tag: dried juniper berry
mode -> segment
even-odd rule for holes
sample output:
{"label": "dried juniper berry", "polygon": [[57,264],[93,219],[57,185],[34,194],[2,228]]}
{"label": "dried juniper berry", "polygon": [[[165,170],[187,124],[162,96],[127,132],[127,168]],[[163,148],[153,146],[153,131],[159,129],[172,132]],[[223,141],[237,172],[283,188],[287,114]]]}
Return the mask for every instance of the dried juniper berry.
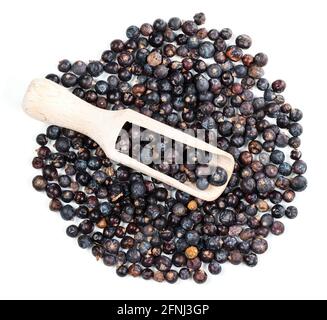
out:
{"label": "dried juniper berry", "polygon": [[48,197],[52,199],[58,198],[60,197],[62,192],[60,186],[58,184],[54,183],[49,183],[48,185],[47,183],[45,190]]}
{"label": "dried juniper berry", "polygon": [[272,88],[274,92],[280,93],[284,91],[286,87],[286,85],[285,81],[281,80],[277,80],[272,83]]}
{"label": "dried juniper berry", "polygon": [[250,267],[254,267],[256,266],[258,262],[258,258],[256,254],[252,253],[248,254],[247,254],[243,256],[244,263],[248,266]]}
{"label": "dried juniper berry", "polygon": [[301,175],[297,175],[299,176],[295,176],[292,180],[291,178],[291,187],[294,191],[298,191],[297,192],[305,190],[307,186],[307,179],[303,176]]}
{"label": "dried juniper berry", "polygon": [[61,82],[64,87],[69,88],[74,87],[77,83],[78,79],[77,76],[72,73],[64,73],[61,78]]}
{"label": "dried juniper berry", "polygon": [[39,175],[40,176],[37,176],[33,179],[32,184],[35,189],[35,190],[40,191],[44,191],[46,189],[47,185],[47,181],[44,177]]}
{"label": "dried juniper berry", "polygon": [[37,135],[36,140],[37,143],[41,146],[45,146],[48,142],[47,136],[46,135],[42,133],[42,134]]}
{"label": "dried juniper berry", "polygon": [[257,190],[258,192],[263,194],[268,193],[274,190],[274,185],[273,180],[267,177],[262,177],[257,180]]}
{"label": "dried juniper berry", "polygon": [[60,211],[62,207],[62,204],[60,200],[58,199],[53,199],[50,201],[49,208],[52,211]]}
{"label": "dried juniper berry", "polygon": [[193,275],[193,279],[196,283],[200,284],[204,283],[207,279],[207,275],[205,271],[200,269],[198,270],[196,270]]}
{"label": "dried juniper berry", "polygon": [[300,124],[295,122],[296,123],[291,123],[288,128],[289,132],[293,137],[297,137],[301,135],[303,133],[303,129],[301,125]]}
{"label": "dried juniper berry", "polygon": [[294,162],[292,166],[292,171],[296,174],[300,175],[305,174],[306,170],[307,170],[307,166],[305,162],[302,160],[298,160]]}
{"label": "dried juniper berry", "polygon": [[156,268],[160,271],[167,272],[165,271],[169,271],[172,265],[172,262],[170,258],[166,256],[160,256],[156,258],[155,263]]}
{"label": "dried juniper berry", "polygon": [[92,244],[92,239],[87,235],[82,235],[78,237],[78,244],[82,249],[86,249],[91,248]]}
{"label": "dried juniper berry", "polygon": [[274,219],[272,215],[267,213],[267,214],[262,215],[260,221],[262,227],[266,227],[267,228],[271,227],[274,221]]}
{"label": "dried juniper berry", "polygon": [[257,238],[253,240],[251,247],[254,253],[258,254],[262,254],[267,251],[268,247],[268,244],[266,240],[265,239]]}
{"label": "dried juniper berry", "polygon": [[226,170],[220,167],[217,167],[215,171],[209,178],[210,185],[211,184],[215,186],[220,186],[224,185],[227,181],[227,174]]}
{"label": "dried juniper berry", "polygon": [[214,260],[210,262],[208,266],[208,269],[210,273],[216,275],[221,273],[222,268],[218,261]]}
{"label": "dried juniper berry", "polygon": [[94,229],[94,225],[93,224],[90,220],[86,219],[87,220],[83,220],[79,225],[79,231],[83,234],[88,234],[92,233]]}
{"label": "dried juniper berry", "polygon": [[168,283],[172,284],[176,282],[178,279],[178,272],[174,270],[171,270],[165,273],[165,279]]}
{"label": "dried juniper berry", "polygon": [[285,214],[287,218],[291,219],[295,219],[297,217],[298,213],[298,209],[294,206],[288,206],[285,211]]}
{"label": "dried juniper berry", "polygon": [[63,192],[62,190],[61,196],[61,200],[65,203],[69,203],[73,200],[75,195],[73,194],[75,193],[70,190],[64,190]]}
{"label": "dried juniper berry", "polygon": [[63,219],[69,221],[67,220],[71,220],[73,219],[75,215],[75,211],[73,207],[70,205],[65,205],[65,207],[64,205],[60,211],[60,214]]}
{"label": "dried juniper berry", "polygon": [[186,232],[185,238],[188,244],[193,245],[197,245],[200,240],[200,236],[198,232],[193,230]]}
{"label": "dried juniper berry", "polygon": [[46,135],[49,139],[54,140],[58,138],[61,132],[61,128],[57,126],[53,125],[52,125],[48,127],[46,131]]}
{"label": "dried juniper berry", "polygon": [[67,227],[66,232],[67,236],[71,237],[72,238],[76,238],[79,234],[79,228],[75,225],[71,225]]}
{"label": "dried juniper berry", "polygon": [[45,78],[58,84],[60,83],[60,78],[57,76],[59,75],[53,74],[52,73],[47,75],[46,74]]}
{"label": "dried juniper berry", "polygon": [[243,34],[244,35],[239,35],[235,40],[238,47],[244,49],[248,49],[250,48],[252,43],[252,39],[247,35]]}
{"label": "dried juniper berry", "polygon": [[148,280],[153,279],[154,275],[154,272],[151,270],[153,269],[147,268],[142,271],[141,275],[144,280]]}
{"label": "dried juniper berry", "polygon": [[271,227],[271,229],[270,229],[272,234],[277,235],[282,235],[280,234],[284,233],[285,228],[283,223],[279,221],[275,221]]}
{"label": "dried juniper berry", "polygon": [[303,115],[302,111],[296,108],[294,108],[290,111],[289,115],[289,119],[292,121],[297,122],[301,120],[303,116]]}
{"label": "dried juniper berry", "polygon": [[206,41],[202,43],[201,43],[199,47],[199,55],[203,58],[210,58],[214,56],[215,50],[214,46],[211,42],[207,41]]}
{"label": "dried juniper berry", "polygon": [[116,274],[121,277],[124,277],[128,275],[128,269],[126,265],[123,265],[119,266],[116,270]]}
{"label": "dried juniper berry", "polygon": [[285,215],[285,209],[282,205],[276,204],[276,205],[272,207],[271,212],[273,217],[276,218],[280,219],[281,218]]}
{"label": "dried juniper berry", "polygon": [[61,60],[58,64],[58,69],[60,72],[64,72],[64,73],[69,71],[71,68],[71,64],[69,60],[65,59]]}
{"label": "dried juniper berry", "polygon": [[187,280],[191,278],[192,275],[190,270],[187,268],[181,268],[179,271],[179,278],[183,280]]}

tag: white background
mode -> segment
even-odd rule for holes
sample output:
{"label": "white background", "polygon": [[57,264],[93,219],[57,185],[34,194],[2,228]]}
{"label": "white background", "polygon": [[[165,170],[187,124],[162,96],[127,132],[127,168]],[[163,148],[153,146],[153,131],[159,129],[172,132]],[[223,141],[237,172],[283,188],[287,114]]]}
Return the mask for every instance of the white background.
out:
{"label": "white background", "polygon": [[[0,113],[0,155],[1,168],[0,181],[0,298],[61,299],[297,299],[327,298],[326,203],[326,109],[326,79],[327,71],[325,59],[327,48],[326,32],[327,28],[325,0],[297,1],[276,0],[272,1],[223,1],[217,0],[161,1],[82,1],[32,1],[7,0],[0,3]],[[290,103],[304,111],[303,159],[310,165],[307,175],[310,184],[306,192],[299,194],[296,202],[300,213],[298,219],[286,222],[286,233],[280,237],[269,237],[270,250],[261,257],[259,265],[253,269],[239,266],[225,265],[220,276],[210,276],[206,284],[197,286],[193,281],[180,281],[174,285],[127,277],[122,279],[116,276],[115,270],[95,261],[90,253],[81,250],[76,243],[65,235],[66,223],[55,213],[48,211],[48,198],[34,191],[31,186],[31,180],[36,171],[30,165],[36,146],[34,139],[37,133],[45,129],[44,125],[25,116],[20,108],[21,99],[28,83],[32,78],[41,77],[50,72],[56,72],[57,62],[64,57],[73,60],[98,59],[104,49],[108,49],[111,40],[125,36],[126,26],[152,21],[159,17],[167,19],[174,15],[188,20],[198,11],[206,12],[208,28],[231,27],[235,34],[246,33],[254,39],[252,54],[261,51],[268,53],[270,60],[266,70],[267,79],[274,80],[280,78],[286,80],[288,85],[285,95]]]}

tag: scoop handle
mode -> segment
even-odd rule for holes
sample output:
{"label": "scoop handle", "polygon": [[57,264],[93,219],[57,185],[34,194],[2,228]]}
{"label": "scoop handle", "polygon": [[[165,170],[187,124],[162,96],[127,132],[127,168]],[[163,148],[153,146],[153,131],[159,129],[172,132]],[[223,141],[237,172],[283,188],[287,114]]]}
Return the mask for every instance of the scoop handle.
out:
{"label": "scoop handle", "polygon": [[30,84],[25,94],[22,106],[24,111],[33,118],[50,124],[54,124],[58,126],[71,129],[82,133],[94,139],[98,137],[98,128],[101,128],[103,124],[104,114],[108,115],[108,111],[96,108],[81,99],[78,98],[65,88],[47,79],[35,79]]}

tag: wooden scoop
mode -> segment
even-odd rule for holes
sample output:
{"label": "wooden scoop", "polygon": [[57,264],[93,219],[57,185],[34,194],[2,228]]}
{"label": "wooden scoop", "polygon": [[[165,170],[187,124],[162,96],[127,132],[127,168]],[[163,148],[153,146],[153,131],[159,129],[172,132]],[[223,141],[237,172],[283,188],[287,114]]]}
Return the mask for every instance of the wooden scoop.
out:
{"label": "wooden scoop", "polygon": [[[207,201],[212,201],[219,197],[226,187],[234,168],[234,160],[231,155],[211,145],[160,122],[152,119],[135,111],[129,109],[118,111],[110,111],[97,108],[75,96],[66,89],[49,80],[43,79],[36,79],[31,82],[28,88],[23,101],[23,108],[26,113],[32,117],[41,121],[53,124],[80,132],[96,141],[101,147],[110,159],[156,179],[175,188]],[[198,189],[194,183],[187,182],[182,183],[173,178],[142,163],[126,154],[119,152],[116,148],[116,144],[117,138],[123,126],[127,122],[150,130],[161,135],[190,146],[196,149],[207,151],[213,155],[210,165],[219,166],[225,169],[228,175],[228,179],[225,185],[219,187],[211,185],[205,190]]]}

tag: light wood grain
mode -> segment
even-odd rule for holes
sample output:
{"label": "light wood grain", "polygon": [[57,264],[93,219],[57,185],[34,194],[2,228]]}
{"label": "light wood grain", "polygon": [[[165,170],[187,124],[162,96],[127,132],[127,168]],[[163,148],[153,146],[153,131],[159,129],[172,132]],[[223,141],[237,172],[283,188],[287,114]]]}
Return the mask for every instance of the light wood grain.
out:
{"label": "light wood grain", "polygon": [[[94,139],[102,148],[110,159],[156,179],[177,189],[181,190],[201,199],[208,201],[212,201],[219,197],[226,187],[234,169],[234,159],[230,154],[181,131],[159,122],[137,112],[129,109],[118,111],[110,111],[96,108],[72,94],[66,89],[47,79],[37,79],[32,81],[28,88],[23,101],[23,110],[32,117],[41,121],[67,128],[80,132]],[[116,140],[123,126],[127,122],[128,122],[153,131],[161,135],[190,146],[194,148],[203,150],[212,153],[213,157],[210,164],[214,166],[218,166],[222,167],[227,171],[228,179],[225,185],[218,187],[210,185],[208,189],[204,190],[199,190],[196,185],[189,182],[182,183],[173,178],[154,169],[120,152],[116,148]]]}

